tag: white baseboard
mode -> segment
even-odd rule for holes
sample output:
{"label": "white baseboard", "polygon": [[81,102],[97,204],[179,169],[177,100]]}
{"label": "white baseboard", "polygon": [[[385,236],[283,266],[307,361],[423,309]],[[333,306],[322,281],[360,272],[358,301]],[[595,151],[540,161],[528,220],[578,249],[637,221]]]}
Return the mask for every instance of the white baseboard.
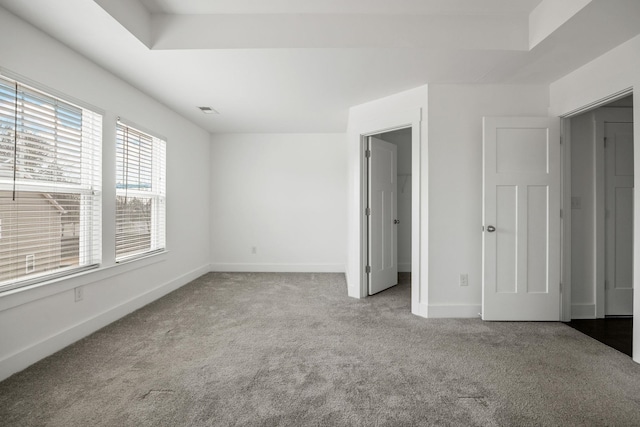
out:
{"label": "white baseboard", "polygon": [[398,272],[411,272],[411,263],[409,262],[405,263],[398,263]]}
{"label": "white baseboard", "polygon": [[481,311],[481,305],[428,305],[428,318],[479,318],[479,314]]}
{"label": "white baseboard", "polygon": [[136,310],[175,290],[206,273],[210,272],[210,266],[207,264],[133,298],[117,306],[113,307],[82,322],[59,332],[32,345],[0,360],[0,381],[24,369],[42,359],[62,349]]}
{"label": "white baseboard", "polygon": [[572,304],[571,309],[571,319],[596,319],[596,308],[595,304]]}
{"label": "white baseboard", "polygon": [[211,272],[292,272],[315,273],[345,273],[345,265],[341,264],[286,264],[264,263],[257,263],[253,264],[245,263],[213,263],[211,266]]}
{"label": "white baseboard", "polygon": [[426,303],[421,303],[413,304],[413,300],[412,303],[412,314],[425,318],[429,318],[429,307]]}

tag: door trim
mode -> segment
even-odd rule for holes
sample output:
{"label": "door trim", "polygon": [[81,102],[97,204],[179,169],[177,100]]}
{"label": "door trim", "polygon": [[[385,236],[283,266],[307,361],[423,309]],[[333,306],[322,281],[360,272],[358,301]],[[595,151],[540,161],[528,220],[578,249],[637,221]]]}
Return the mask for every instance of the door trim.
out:
{"label": "door trim", "polygon": [[361,127],[358,132],[360,140],[359,152],[360,172],[360,183],[359,187],[360,197],[360,272],[362,279],[360,283],[360,298],[368,298],[368,274],[366,274],[366,268],[368,257],[368,230],[365,212],[367,201],[367,164],[365,153],[368,137],[391,131],[408,128],[412,128],[412,175],[411,179],[412,187],[412,220],[411,229],[412,243],[411,258],[412,262],[411,285],[411,313],[428,318],[427,303],[427,296],[423,289],[427,289],[427,265],[421,265],[421,260],[427,253],[422,247],[422,228],[421,207],[427,203],[421,200],[421,186],[422,182],[421,161],[422,156],[421,141],[422,108],[407,113],[385,121],[376,121]]}
{"label": "door trim", "polygon": [[561,250],[560,269],[561,273],[560,306],[560,320],[564,322],[569,322],[571,318],[572,301],[571,296],[572,289],[571,284],[571,241],[572,243],[571,230],[572,217],[571,210],[571,136],[570,117],[561,117],[560,122],[560,128],[561,148],[560,153],[561,159],[560,163],[561,171],[560,175],[561,183],[561,204],[563,213],[567,213],[562,216],[560,225],[561,229]]}
{"label": "door trim", "polygon": [[[572,213],[571,208],[571,132],[570,119],[589,112],[594,112],[594,137],[602,139],[604,135],[604,125],[606,114],[599,113],[596,118],[595,110],[612,102],[633,94],[633,88],[630,87],[598,100],[560,116],[562,145],[561,153],[562,207],[564,214],[561,223],[562,248],[561,265],[562,288],[561,293],[561,320],[566,323],[572,320],[572,288],[571,265],[572,261],[571,246],[572,239],[571,230]],[[604,192],[604,185],[596,184],[596,229],[595,233],[596,237],[596,259],[595,272],[596,282],[594,286],[595,300],[594,318],[604,318]],[[596,145],[595,162],[596,183],[599,178],[604,178],[604,148],[598,149],[599,145]],[[639,173],[640,165],[634,164],[634,170]],[[634,247],[638,245],[634,233]],[[634,230],[637,226],[634,213]],[[575,318],[585,318],[591,316],[579,316]],[[638,309],[634,307],[634,317]],[[634,109],[638,107],[634,103]],[[638,142],[634,142],[636,147]]]}

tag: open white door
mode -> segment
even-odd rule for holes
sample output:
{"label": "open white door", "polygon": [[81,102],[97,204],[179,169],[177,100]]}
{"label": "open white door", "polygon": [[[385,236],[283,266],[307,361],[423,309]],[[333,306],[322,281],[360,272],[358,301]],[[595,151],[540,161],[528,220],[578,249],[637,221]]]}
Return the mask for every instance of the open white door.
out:
{"label": "open white door", "polygon": [[397,168],[396,164],[397,150],[396,146],[374,137],[369,137],[369,165],[368,169],[369,189],[368,196],[370,212],[368,217],[369,223],[369,295],[372,295],[397,284],[398,273],[397,258]]}
{"label": "open white door", "polygon": [[483,187],[483,277],[482,320],[535,321],[560,321],[560,151],[558,125],[551,126],[552,120],[547,118],[487,117],[483,121],[483,158],[484,164]]}
{"label": "open white door", "polygon": [[606,230],[605,271],[605,315],[633,315],[633,202],[634,178],[633,127],[633,123],[605,123],[605,202],[606,206],[605,217]]}

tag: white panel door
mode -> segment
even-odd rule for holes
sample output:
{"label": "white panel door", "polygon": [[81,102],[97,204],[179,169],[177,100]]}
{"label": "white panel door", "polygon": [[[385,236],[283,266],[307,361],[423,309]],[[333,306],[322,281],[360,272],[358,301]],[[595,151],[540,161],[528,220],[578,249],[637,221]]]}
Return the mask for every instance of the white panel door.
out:
{"label": "white panel door", "polygon": [[484,144],[483,149],[484,172],[483,177],[483,275],[482,320],[538,321],[559,321],[560,314],[560,156],[558,127],[549,118],[486,117],[483,121]]}
{"label": "white panel door", "polygon": [[605,215],[605,315],[633,315],[633,215],[634,168],[633,153],[633,123],[605,123],[605,202],[606,206]]}
{"label": "white panel door", "polygon": [[369,294],[372,295],[397,284],[398,271],[397,256],[397,146],[374,137],[369,137],[369,144],[370,155],[369,160],[369,206],[370,210],[369,221],[369,264],[370,268],[369,283]]}

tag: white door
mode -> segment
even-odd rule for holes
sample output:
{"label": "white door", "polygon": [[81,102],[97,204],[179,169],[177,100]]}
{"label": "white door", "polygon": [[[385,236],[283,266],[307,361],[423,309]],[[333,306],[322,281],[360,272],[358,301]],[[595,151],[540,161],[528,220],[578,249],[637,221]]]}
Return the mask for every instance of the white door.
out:
{"label": "white door", "polygon": [[605,233],[605,315],[633,315],[633,204],[634,170],[633,147],[633,123],[605,123]]}
{"label": "white door", "polygon": [[369,176],[369,191],[368,196],[370,212],[368,217],[369,229],[369,261],[370,271],[368,283],[370,296],[397,284],[398,271],[397,258],[397,175],[396,165],[397,151],[396,146],[374,137],[369,137],[369,151],[370,151],[368,172]]}
{"label": "white door", "polygon": [[539,321],[558,321],[560,317],[560,150],[557,122],[548,118],[486,117],[483,121],[484,144],[483,149],[484,173],[483,178],[483,277],[482,320]]}

